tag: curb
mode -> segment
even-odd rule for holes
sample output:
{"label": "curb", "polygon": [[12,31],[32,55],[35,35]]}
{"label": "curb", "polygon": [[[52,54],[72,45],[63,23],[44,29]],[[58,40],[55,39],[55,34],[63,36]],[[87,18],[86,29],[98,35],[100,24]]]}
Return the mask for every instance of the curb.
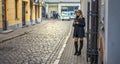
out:
{"label": "curb", "polygon": [[7,38],[0,40],[0,43],[4,43],[6,41],[13,39],[17,37],[22,36],[26,34],[27,34],[33,30],[28,30],[30,31],[26,31],[20,34],[18,34],[12,37]]}
{"label": "curb", "polygon": [[[14,36],[8,37],[9,38],[5,38],[1,40],[0,39],[0,43],[4,43],[6,41],[13,39],[17,37],[22,36],[29,33],[30,32],[34,30],[33,28],[31,29],[29,29],[31,27],[27,28],[29,27],[25,27],[24,29],[22,28],[20,28],[24,30],[28,28],[28,29],[29,30],[27,30],[22,32],[23,33],[18,33]],[[32,24],[31,26],[33,27]],[[36,23],[36,25],[37,25],[37,24]],[[19,29],[18,28],[18,30],[19,30]],[[13,32],[14,32],[14,31],[13,30]]]}
{"label": "curb", "polygon": [[72,32],[72,28],[71,28],[69,33],[68,34],[62,47],[59,53],[57,58],[56,59],[53,64],[59,64],[60,59],[65,48],[68,40]]}
{"label": "curb", "polygon": [[5,34],[13,32],[15,30],[6,30],[8,31],[4,31],[0,32],[0,34]]}

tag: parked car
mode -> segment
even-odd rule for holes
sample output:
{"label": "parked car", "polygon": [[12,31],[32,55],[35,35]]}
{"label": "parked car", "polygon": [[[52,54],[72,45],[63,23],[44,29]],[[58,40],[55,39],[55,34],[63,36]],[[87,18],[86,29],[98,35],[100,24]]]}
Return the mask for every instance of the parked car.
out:
{"label": "parked car", "polygon": [[74,19],[75,17],[75,12],[73,11],[69,11],[69,15],[70,19]]}
{"label": "parked car", "polygon": [[67,11],[63,11],[61,15],[61,19],[64,20],[70,20],[69,12]]}

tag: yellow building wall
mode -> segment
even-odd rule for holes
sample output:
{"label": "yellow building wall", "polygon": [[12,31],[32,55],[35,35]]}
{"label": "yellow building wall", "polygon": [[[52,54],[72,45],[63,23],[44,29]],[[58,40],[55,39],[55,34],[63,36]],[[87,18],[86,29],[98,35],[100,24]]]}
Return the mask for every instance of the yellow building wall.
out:
{"label": "yellow building wall", "polygon": [[33,5],[32,14],[32,20],[35,20],[35,5]]}
{"label": "yellow building wall", "polygon": [[[7,19],[9,26],[17,24],[22,23],[22,3],[23,1],[26,2],[26,6],[25,7],[27,8],[25,8],[28,13],[25,13],[25,17],[27,18],[25,18],[26,20],[24,21],[28,22],[26,21],[30,21],[30,0],[17,0],[19,1],[18,4],[18,19],[15,18],[15,0],[8,0],[8,19]],[[11,4],[12,3],[14,4]]]}
{"label": "yellow building wall", "polygon": [[39,6],[39,18],[42,18],[42,8],[43,7]]}
{"label": "yellow building wall", "polygon": [[26,7],[26,11],[29,13],[26,13],[26,22],[30,21],[30,0],[26,0],[27,2]]}
{"label": "yellow building wall", "polygon": [[[6,20],[8,24],[8,26],[16,24],[15,19],[15,3],[14,5],[15,1],[13,0],[6,0],[6,5],[7,3],[6,7],[6,11],[7,9],[6,14]],[[14,4],[11,4],[12,3]]]}
{"label": "yellow building wall", "polygon": [[[15,0],[6,0],[6,4],[7,8],[6,6],[7,12],[6,11],[7,15],[6,13],[7,20],[6,18],[8,26],[10,26],[22,23],[22,2],[26,2],[26,9],[27,13],[25,13],[26,19],[25,17],[26,20],[27,21],[25,22],[30,21],[30,13],[31,15],[30,10],[30,0],[18,0],[18,5],[17,9],[18,7],[17,15],[18,13],[18,17],[16,20],[15,14],[16,16],[15,10],[16,12],[15,5]],[[2,0],[0,0],[0,28],[2,28]],[[33,5],[32,12],[32,20],[35,20],[35,5]],[[38,18],[38,15],[37,16],[38,19],[40,17],[41,19],[42,15],[42,10],[41,12],[42,8],[43,7],[40,7],[39,14],[40,14]],[[38,10],[37,13],[38,14]]]}
{"label": "yellow building wall", "polygon": [[[21,12],[22,8],[21,4],[22,4],[21,0],[18,0],[18,13],[17,11],[18,15],[18,19],[16,19],[15,14],[16,16],[15,9],[16,11],[15,4],[15,0],[6,0],[7,4],[6,6],[8,7],[6,7],[7,11],[7,15],[6,13],[7,19],[6,19],[8,23],[8,26],[14,25],[20,23],[21,23],[22,19],[22,10]],[[11,3],[12,3],[12,4],[11,5]]]}
{"label": "yellow building wall", "polygon": [[[42,14],[41,9],[42,11],[41,6],[39,9],[38,7],[40,6],[36,6],[37,8],[37,10],[35,10],[35,5],[33,5],[32,12],[32,20],[35,20],[35,11],[37,13],[36,17],[37,15],[37,19],[42,17]],[[39,13],[38,14],[38,12],[39,12]]]}
{"label": "yellow building wall", "polygon": [[39,15],[40,13],[40,18],[42,18],[42,7],[40,5],[40,12]]}
{"label": "yellow building wall", "polygon": [[17,11],[18,15],[18,19],[15,19],[16,24],[18,24],[22,23],[22,1],[20,0],[18,0],[18,10]]}
{"label": "yellow building wall", "polygon": [[0,0],[0,28],[2,28],[2,0]]}
{"label": "yellow building wall", "polygon": [[24,1],[28,2],[30,0],[21,0]]}
{"label": "yellow building wall", "polygon": [[39,12],[38,8],[39,9],[38,7],[40,6],[37,6],[37,19],[39,18],[38,15],[39,16],[38,12]]}
{"label": "yellow building wall", "polygon": [[[25,13],[25,20],[26,22],[30,21],[30,0],[22,0],[22,2],[26,2],[25,9],[27,13]],[[21,4],[22,6],[22,3]],[[21,10],[22,12],[22,9]]]}

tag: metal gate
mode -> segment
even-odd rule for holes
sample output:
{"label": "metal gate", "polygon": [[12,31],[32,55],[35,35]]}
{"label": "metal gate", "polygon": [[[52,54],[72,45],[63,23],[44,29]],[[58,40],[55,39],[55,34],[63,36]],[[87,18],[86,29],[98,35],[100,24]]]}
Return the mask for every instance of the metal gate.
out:
{"label": "metal gate", "polygon": [[98,64],[98,22],[99,24],[98,15],[99,12],[98,7],[98,0],[91,0],[91,2],[88,2],[88,12],[87,21],[88,19],[87,24],[87,62],[88,60],[89,59],[91,64]]}

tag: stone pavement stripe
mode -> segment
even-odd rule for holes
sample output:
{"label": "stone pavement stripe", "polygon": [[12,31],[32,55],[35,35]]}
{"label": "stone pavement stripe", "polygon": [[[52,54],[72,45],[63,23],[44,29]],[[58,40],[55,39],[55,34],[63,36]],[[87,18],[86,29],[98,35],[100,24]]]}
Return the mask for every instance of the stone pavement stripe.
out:
{"label": "stone pavement stripe", "polygon": [[50,60],[46,62],[49,64],[53,64],[55,62],[53,62],[55,58],[56,60],[56,55],[59,54],[59,51],[62,45],[62,43],[61,42],[65,39],[63,38],[62,38],[59,43],[56,47],[54,51],[51,53],[50,58],[47,58]]}
{"label": "stone pavement stripe", "polygon": [[58,64],[60,60],[62,54],[66,46],[66,44],[71,34],[72,30],[71,28],[68,35],[69,36],[67,36],[63,46],[61,50],[60,51],[59,55],[58,56],[54,63],[54,64]]}

